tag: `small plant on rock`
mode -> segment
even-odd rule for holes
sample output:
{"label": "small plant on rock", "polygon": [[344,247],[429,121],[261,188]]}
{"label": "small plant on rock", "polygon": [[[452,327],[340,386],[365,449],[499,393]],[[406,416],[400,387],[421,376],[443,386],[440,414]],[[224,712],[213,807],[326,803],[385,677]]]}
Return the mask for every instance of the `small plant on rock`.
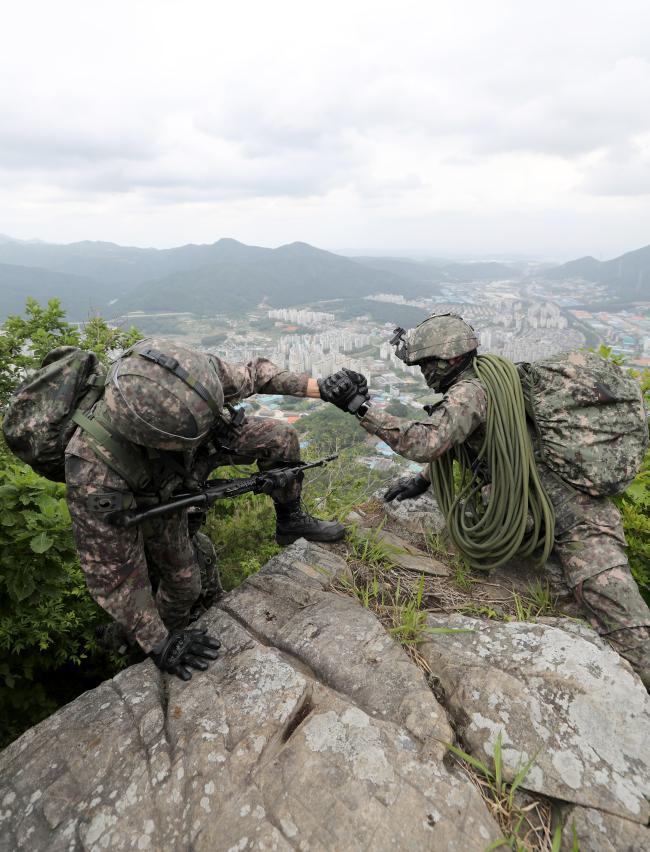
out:
{"label": "small plant on rock", "polygon": [[[478,788],[492,814],[497,821],[503,833],[501,837],[486,848],[485,852],[505,848],[518,852],[559,852],[562,839],[562,824],[559,820],[554,830],[553,825],[555,815],[549,802],[542,798],[529,797],[529,801],[524,803],[518,793],[536,759],[537,754],[519,768],[511,783],[504,781],[504,770],[502,752],[502,732],[499,732],[493,748],[493,768],[454,744],[447,744],[447,748],[455,755]],[[572,852],[580,852],[575,843]]]}

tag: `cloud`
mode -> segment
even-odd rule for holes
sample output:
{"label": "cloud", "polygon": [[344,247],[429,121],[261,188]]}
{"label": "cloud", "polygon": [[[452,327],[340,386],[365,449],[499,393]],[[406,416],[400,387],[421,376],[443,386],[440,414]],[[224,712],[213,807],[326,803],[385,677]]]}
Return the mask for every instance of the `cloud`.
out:
{"label": "cloud", "polygon": [[632,142],[612,147],[596,159],[586,172],[583,187],[586,192],[596,195],[632,197],[650,195],[650,133]]}
{"label": "cloud", "polygon": [[[438,213],[465,211],[469,229],[478,209],[497,219],[522,209],[565,210],[579,216],[589,195],[606,205],[609,199],[647,192],[647,149],[638,142],[650,132],[650,5],[644,0],[621,0],[615,14],[582,0],[529,4],[507,0],[460,0],[455,5],[406,0],[399,8],[387,0],[361,0],[351,5],[335,0],[323,7],[286,0],[227,5],[198,0],[186,7],[164,0],[114,1],[109,8],[67,0],[53,4],[28,0],[5,13],[0,68],[0,197],[3,207],[0,230],[12,231],[12,212],[22,222],[47,220],[48,207],[68,207],[71,219],[86,228],[89,209],[121,228],[120,209],[183,207],[183,216],[199,227],[207,204],[219,211],[219,221],[227,221],[226,209],[242,211],[254,200],[297,211],[285,219],[293,224],[318,208],[322,224],[332,217],[342,226],[361,230],[366,216],[366,246],[375,215],[379,221],[418,222],[423,234]],[[151,242],[157,240],[151,215]]]}

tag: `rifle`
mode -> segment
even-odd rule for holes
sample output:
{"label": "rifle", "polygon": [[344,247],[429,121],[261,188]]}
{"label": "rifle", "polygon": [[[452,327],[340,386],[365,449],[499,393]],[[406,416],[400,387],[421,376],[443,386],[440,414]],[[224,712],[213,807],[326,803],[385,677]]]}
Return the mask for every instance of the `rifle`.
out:
{"label": "rifle", "polygon": [[175,512],[187,507],[195,506],[208,509],[218,500],[237,497],[247,493],[269,494],[276,489],[285,487],[300,477],[305,470],[323,466],[338,458],[338,454],[333,454],[312,462],[303,462],[283,468],[258,473],[249,477],[226,480],[215,480],[208,483],[201,489],[194,492],[177,495],[171,499],[149,508],[141,510],[124,510],[112,513],[106,517],[110,523],[121,528],[129,528],[149,519]]}

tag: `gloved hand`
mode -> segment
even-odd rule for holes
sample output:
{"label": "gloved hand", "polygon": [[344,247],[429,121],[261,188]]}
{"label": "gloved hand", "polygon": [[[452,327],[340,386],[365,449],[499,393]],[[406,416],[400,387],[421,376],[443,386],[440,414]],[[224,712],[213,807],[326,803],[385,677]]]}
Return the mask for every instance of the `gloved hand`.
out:
{"label": "gloved hand", "polygon": [[333,404],[343,411],[353,414],[357,412],[360,406],[369,399],[368,387],[366,377],[362,374],[345,368],[317,381],[321,398],[325,401]]}
{"label": "gloved hand", "polygon": [[185,681],[190,680],[192,676],[191,668],[203,671],[208,668],[208,662],[217,658],[221,643],[215,638],[207,634],[207,627],[169,632],[166,639],[157,644],[150,653],[151,658],[161,670],[175,675]]}
{"label": "gloved hand", "polygon": [[421,473],[414,476],[400,479],[387,490],[383,498],[385,502],[390,502],[396,499],[399,503],[407,499],[411,499],[421,495],[429,488],[430,483]]}

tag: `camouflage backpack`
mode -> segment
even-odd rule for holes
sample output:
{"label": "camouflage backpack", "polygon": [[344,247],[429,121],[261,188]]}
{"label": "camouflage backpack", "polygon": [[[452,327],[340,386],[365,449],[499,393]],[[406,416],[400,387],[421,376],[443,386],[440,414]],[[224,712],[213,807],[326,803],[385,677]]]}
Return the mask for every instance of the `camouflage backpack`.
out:
{"label": "camouflage backpack", "polygon": [[638,473],[648,445],[648,427],[640,385],[625,370],[593,353],[580,351],[557,355],[529,364],[518,364],[528,414],[535,427],[541,460],[566,482],[593,496],[617,495],[626,489]]}
{"label": "camouflage backpack", "polygon": [[64,482],[64,452],[76,428],[75,413],[89,411],[103,393],[104,378],[98,358],[94,353],[71,346],[63,346],[49,352],[44,358],[40,369],[18,388],[10,400],[2,425],[6,443],[15,455],[32,467],[40,475],[58,482]]}

